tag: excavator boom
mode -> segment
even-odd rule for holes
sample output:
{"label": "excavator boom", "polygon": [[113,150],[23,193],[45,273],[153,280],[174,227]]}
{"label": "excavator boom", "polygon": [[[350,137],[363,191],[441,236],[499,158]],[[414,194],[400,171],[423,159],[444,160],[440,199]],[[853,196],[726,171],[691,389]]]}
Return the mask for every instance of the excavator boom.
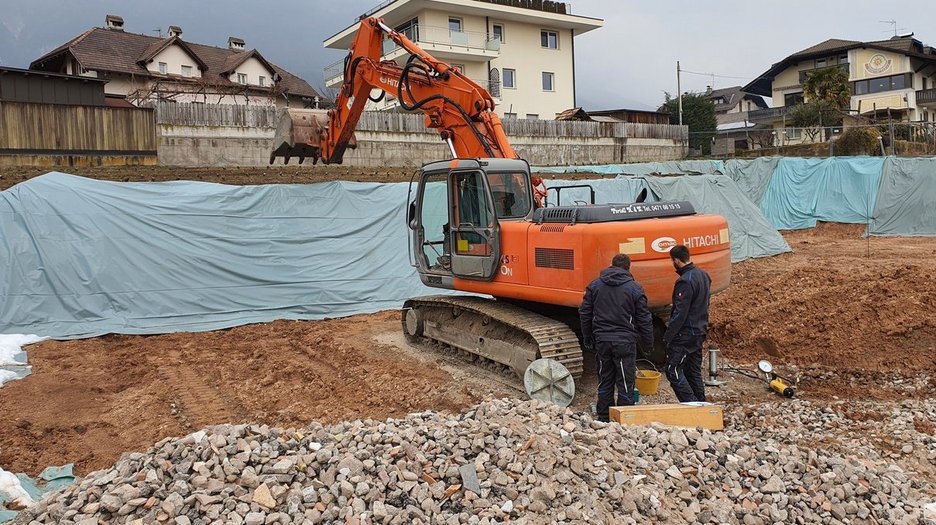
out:
{"label": "excavator boom", "polygon": [[[310,157],[331,164],[341,164],[346,150],[354,147],[354,130],[369,100],[376,101],[387,95],[395,97],[403,109],[425,113],[427,127],[438,130],[441,139],[447,142],[455,158],[518,158],[504,132],[500,119],[493,111],[495,105],[492,97],[484,88],[465,76],[462,72],[431,56],[402,34],[390,29],[378,18],[366,18],[362,22],[344,63],[344,79],[334,107],[324,115],[290,110],[290,118],[278,132],[271,163],[277,157]],[[385,37],[410,53],[405,65],[380,60]],[[378,99],[370,98],[375,90],[380,91]]]}

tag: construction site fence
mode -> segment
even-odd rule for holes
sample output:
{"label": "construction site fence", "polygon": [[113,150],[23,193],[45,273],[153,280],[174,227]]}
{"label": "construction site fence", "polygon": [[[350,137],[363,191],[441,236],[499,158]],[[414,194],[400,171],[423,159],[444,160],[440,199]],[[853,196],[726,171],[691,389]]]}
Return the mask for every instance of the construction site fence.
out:
{"label": "construction site fence", "polygon": [[[689,156],[705,156],[750,158],[767,155],[794,156],[816,156],[820,157],[853,155],[857,154],[907,156],[936,155],[936,121],[891,121],[883,122],[817,127],[795,127],[739,129],[688,133],[690,143]],[[871,131],[872,138],[878,139],[869,144],[865,151],[843,151],[837,142],[848,129],[863,129]]]}
{"label": "construction site fence", "polygon": [[155,155],[157,147],[156,128],[152,109],[10,102],[0,102],[0,155]]}

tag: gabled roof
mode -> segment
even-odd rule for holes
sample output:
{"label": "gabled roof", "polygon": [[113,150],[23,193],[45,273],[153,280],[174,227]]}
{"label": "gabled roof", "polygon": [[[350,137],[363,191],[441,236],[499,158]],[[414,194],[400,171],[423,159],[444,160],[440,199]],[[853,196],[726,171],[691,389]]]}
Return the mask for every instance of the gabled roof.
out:
{"label": "gabled roof", "polygon": [[177,36],[173,36],[161,41],[150,44],[137,62],[144,66],[150,62],[160,53],[164,50],[174,45],[183,49],[199,66],[202,71],[206,71],[208,68],[207,64],[191,49],[187,43]]}
{"label": "gabled roof", "polygon": [[777,74],[785,70],[792,65],[802,61],[827,56],[857,48],[877,49],[885,51],[896,52],[915,58],[936,62],[936,50],[909,36],[903,36],[880,41],[863,42],[839,39],[830,39],[795,53],[772,65],[770,69],[742,88],[743,92],[766,96],[772,96],[772,83]]}
{"label": "gabled roof", "polygon": [[747,99],[753,101],[759,108],[767,108],[768,106],[765,100],[759,95],[754,95],[742,92],[742,86],[732,86],[734,87],[723,88],[714,90],[707,96],[711,100],[723,99],[725,102],[715,104],[715,113],[725,113],[737,106],[742,100]]}
{"label": "gabled roof", "polygon": [[[265,60],[254,50],[249,52],[233,50],[183,41],[177,36],[166,39],[151,36],[94,27],[32,62],[30,69],[57,71],[64,55],[71,55],[84,69],[98,71],[152,77],[164,77],[145,68],[146,61],[171,44],[179,44],[203,66],[202,75],[218,85],[237,85],[226,77],[225,71],[232,71],[231,64],[239,64],[251,56],[256,57],[282,78],[276,85],[290,95],[312,98],[319,95],[306,81],[280,67]],[[195,80],[179,77],[180,82]]]}
{"label": "gabled roof", "polygon": [[265,59],[260,54],[255,48],[246,52],[242,52],[231,55],[226,58],[221,73],[224,74],[228,74],[234,70],[250,58],[254,58],[261,62],[271,73],[276,71],[275,70],[272,65]]}

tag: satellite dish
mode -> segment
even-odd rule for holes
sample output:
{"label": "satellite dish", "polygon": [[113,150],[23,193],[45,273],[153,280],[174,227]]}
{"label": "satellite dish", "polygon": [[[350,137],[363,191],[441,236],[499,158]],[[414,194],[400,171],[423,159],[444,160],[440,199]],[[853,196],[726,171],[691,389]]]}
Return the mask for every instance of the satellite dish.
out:
{"label": "satellite dish", "polygon": [[758,368],[764,373],[766,374],[770,374],[771,373],[773,369],[772,365],[769,361],[765,360],[760,360],[758,364]]}
{"label": "satellite dish", "polygon": [[568,407],[574,398],[575,386],[572,375],[564,365],[553,359],[543,358],[534,361],[529,365],[524,374],[524,384],[526,391],[530,398],[555,404],[564,407]]}

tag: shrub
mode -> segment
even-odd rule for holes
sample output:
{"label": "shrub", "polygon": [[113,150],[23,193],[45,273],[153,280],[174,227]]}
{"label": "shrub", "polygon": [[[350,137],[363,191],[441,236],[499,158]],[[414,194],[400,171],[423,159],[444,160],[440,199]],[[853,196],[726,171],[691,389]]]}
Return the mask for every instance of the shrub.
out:
{"label": "shrub", "polygon": [[880,152],[880,145],[878,140],[879,134],[878,130],[871,128],[849,128],[835,141],[834,148],[835,155],[840,156],[867,155],[878,155]]}

